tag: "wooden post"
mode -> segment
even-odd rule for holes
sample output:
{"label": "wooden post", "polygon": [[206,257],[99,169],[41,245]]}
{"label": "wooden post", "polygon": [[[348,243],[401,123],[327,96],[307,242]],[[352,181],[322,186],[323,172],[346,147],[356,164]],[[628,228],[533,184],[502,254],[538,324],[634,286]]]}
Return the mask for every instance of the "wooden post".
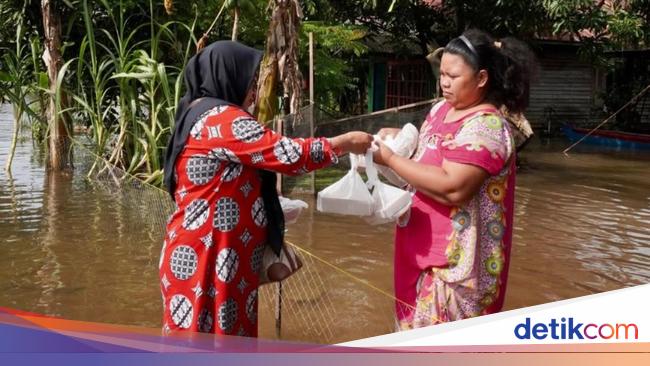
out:
{"label": "wooden post", "polygon": [[[314,138],[314,110],[315,106],[314,85],[314,39],[313,32],[309,32],[309,91],[310,111],[309,115],[310,133],[310,137]],[[315,182],[315,172],[312,171],[309,176],[310,182],[310,193],[316,195]]]}
{"label": "wooden post", "polygon": [[[309,98],[311,104],[315,104],[314,97],[314,43],[313,32],[310,32],[309,35]],[[313,128],[313,123],[311,127]],[[313,135],[313,129],[312,132]]]}
{"label": "wooden post", "polygon": [[276,287],[276,294],[275,311],[276,309],[275,316],[275,321],[276,337],[281,340],[282,320],[282,281],[278,281]]}
{"label": "wooden post", "polygon": [[237,41],[238,37],[238,31],[240,15],[240,10],[239,6],[235,6],[234,12],[234,16],[232,32],[232,36],[231,40],[233,41]]}
{"label": "wooden post", "polygon": [[[281,117],[277,116],[275,120],[275,130],[279,135],[283,135],[283,129],[284,121]],[[282,183],[283,178],[282,174],[278,173],[276,173],[277,177],[276,184],[276,191],[277,189],[279,195],[283,194],[282,193]]]}
{"label": "wooden post", "polygon": [[[281,281],[276,284],[275,309],[275,324],[276,336],[279,340],[281,338],[282,320],[282,283]],[[276,132],[283,136],[284,128],[284,121],[282,116],[276,118]],[[276,187],[278,194],[282,194],[282,174],[277,173],[277,180]],[[288,114],[286,110],[288,106],[288,99],[286,96],[283,100],[284,103],[283,108],[283,116]]]}

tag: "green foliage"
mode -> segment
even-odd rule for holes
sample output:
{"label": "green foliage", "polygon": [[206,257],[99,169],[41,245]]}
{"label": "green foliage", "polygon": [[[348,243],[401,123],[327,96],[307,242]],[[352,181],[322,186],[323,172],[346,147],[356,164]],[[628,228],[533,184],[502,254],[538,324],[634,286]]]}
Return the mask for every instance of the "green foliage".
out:
{"label": "green foliage", "polygon": [[[241,42],[256,48],[263,49],[267,31],[268,31],[269,19],[267,8],[268,0],[249,0],[245,1],[239,0],[243,3],[247,4],[241,8],[240,23],[240,27],[238,39]],[[232,28],[228,28],[219,39],[230,38],[228,33]],[[223,22],[228,24],[232,21],[232,13],[228,13],[227,20]]]}
{"label": "green foliage", "polygon": [[[81,19],[85,33],[79,44],[71,44],[68,49],[77,49],[78,57],[69,60],[62,70],[62,76],[57,89],[66,91],[72,103],[68,109],[59,113],[72,113],[76,124],[86,124],[97,155],[105,157],[112,163],[145,180],[160,184],[164,149],[174,122],[176,106],[182,92],[182,70],[196,44],[193,26],[176,21],[169,21],[163,24],[147,14],[154,14],[153,1],[148,10],[132,8],[127,12],[129,3],[121,1],[115,4],[106,0],[102,0],[94,4],[87,0],[79,2],[81,13],[75,19]],[[102,14],[94,19],[92,14]]]}
{"label": "green foliage", "polygon": [[412,0],[395,1],[391,0],[361,0],[339,1],[315,0],[303,0],[303,7],[308,20],[319,20],[331,24],[355,25],[362,26],[371,34],[387,36],[387,41],[394,44],[390,46],[400,46],[408,39],[420,46],[422,53],[426,53],[428,44],[437,39],[439,29],[450,28],[452,23],[446,13],[427,6],[420,1]]}
{"label": "green foliage", "polygon": [[[35,89],[38,83],[35,79],[39,74],[37,68],[32,68],[33,65],[31,61],[32,54],[23,42],[25,38],[25,18],[27,1],[20,10],[16,9],[14,26],[18,28],[15,29],[14,48],[0,46],[0,102],[8,101],[13,106],[14,114],[14,129],[8,158],[5,166],[6,170],[10,171],[23,116],[27,116],[34,126],[40,126],[39,117],[34,111],[34,101],[30,101],[30,95],[39,94]],[[37,46],[37,42],[30,42],[32,49]],[[40,131],[36,128],[32,131]],[[41,136],[35,136],[38,140]]]}
{"label": "green foliage", "polygon": [[254,14],[256,11],[259,3],[254,0],[226,0],[226,7],[229,9],[239,8],[244,14]]}
{"label": "green foliage", "polygon": [[648,18],[650,2],[646,0],[638,1],[621,2],[613,1],[608,7],[606,2],[596,2],[589,0],[543,0],[542,5],[547,13],[554,34],[567,34],[582,43],[581,52],[586,58],[598,63],[603,63],[602,54],[606,49],[635,48],[648,41]]}
{"label": "green foliage", "polygon": [[[40,140],[44,136],[43,109],[49,97],[72,102],[65,113],[70,113],[76,124],[86,125],[97,152],[116,164],[147,179],[159,181],[163,149],[174,122],[175,106],[183,91],[182,69],[193,52],[196,42],[207,30],[224,2],[227,8],[209,36],[209,41],[230,38],[235,7],[240,10],[238,38],[243,43],[263,49],[269,23],[268,0],[173,0],[175,12],[168,16],[160,0],[65,0],[54,2],[63,20],[63,57],[67,61],[56,96],[48,96],[48,82],[41,56],[43,34],[39,0],[2,0],[0,4],[0,45],[3,53],[0,59],[0,98],[22,104]],[[497,0],[485,1],[435,0],[429,1],[407,0],[300,0],[305,17],[300,32],[300,68],[306,77],[308,70],[308,33],[313,32],[315,41],[315,90],[318,103],[344,113],[355,111],[354,105],[363,105],[367,59],[371,53],[383,51],[368,48],[367,36],[379,36],[383,46],[398,54],[416,52],[423,55],[470,27],[485,29],[498,37],[514,35],[525,40],[552,35],[581,40],[581,54],[593,62],[602,62],[604,52],[610,50],[649,47],[650,43],[650,0],[611,1],[606,9],[603,1],[581,0]]]}
{"label": "green foliage", "polygon": [[314,74],[315,82],[314,89],[318,104],[323,105],[335,110],[339,110],[338,97],[348,90],[358,88],[353,66],[368,50],[362,41],[367,31],[360,26],[336,25],[328,25],[319,21],[304,22],[300,36],[301,47],[300,51],[301,69],[308,71],[308,34],[313,31],[315,44],[314,57]]}

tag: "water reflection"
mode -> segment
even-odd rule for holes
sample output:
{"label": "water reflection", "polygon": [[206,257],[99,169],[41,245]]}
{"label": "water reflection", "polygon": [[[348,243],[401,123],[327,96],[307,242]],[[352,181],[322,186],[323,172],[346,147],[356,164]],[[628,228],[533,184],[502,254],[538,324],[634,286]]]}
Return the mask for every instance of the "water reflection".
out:
{"label": "water reflection", "polygon": [[[163,218],[158,217],[162,209],[158,206],[138,205],[131,193],[108,191],[86,180],[82,175],[48,174],[44,171],[42,153],[27,139],[22,139],[17,149],[12,175],[0,172],[0,305],[73,319],[157,327],[160,323],[161,306],[157,275]],[[546,145],[536,140],[523,155],[524,168],[518,173],[514,241],[506,308],[517,308],[650,282],[650,177],[648,153],[604,152],[582,146],[567,157],[559,153],[567,144],[559,140]],[[307,291],[290,295],[286,305],[310,309],[315,314],[326,311],[334,314],[335,324],[331,325],[337,341],[381,334],[390,331],[392,306],[390,299],[377,290],[392,293],[392,246],[393,228],[389,225],[371,227],[359,219],[321,214],[309,209],[288,232],[290,240],[375,287],[374,289],[325,266],[305,269],[324,282],[322,288],[333,301],[330,309],[324,309],[318,297],[306,298]],[[6,160],[11,132],[10,114],[4,106],[0,116],[0,165]],[[260,318],[262,336],[274,336],[272,319]],[[286,337],[300,338],[299,334],[283,333]],[[300,197],[315,207],[313,198]]]}
{"label": "water reflection", "polygon": [[513,308],[610,290],[632,285],[650,282],[650,266],[646,265],[650,249],[650,216],[648,211],[650,174],[647,170],[650,154],[644,153],[604,152],[585,146],[566,157],[560,153],[562,145],[543,146],[531,146],[525,156],[527,167],[518,177],[514,251],[509,290],[506,304],[507,308]]}

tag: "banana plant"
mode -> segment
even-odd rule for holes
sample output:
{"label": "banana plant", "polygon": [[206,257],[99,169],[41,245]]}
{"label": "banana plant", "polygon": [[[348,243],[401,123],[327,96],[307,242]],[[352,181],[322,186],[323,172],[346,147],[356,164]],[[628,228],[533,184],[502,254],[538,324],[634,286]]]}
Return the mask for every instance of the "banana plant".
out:
{"label": "banana plant", "polygon": [[298,51],[299,29],[302,13],[299,0],[270,0],[271,16],[267,35],[265,53],[262,63],[258,80],[257,119],[264,123],[272,120],[277,113],[277,80],[281,80],[285,95],[290,97],[290,113],[296,113],[299,120],[299,111],[302,94],[301,82],[302,78],[298,63]]}

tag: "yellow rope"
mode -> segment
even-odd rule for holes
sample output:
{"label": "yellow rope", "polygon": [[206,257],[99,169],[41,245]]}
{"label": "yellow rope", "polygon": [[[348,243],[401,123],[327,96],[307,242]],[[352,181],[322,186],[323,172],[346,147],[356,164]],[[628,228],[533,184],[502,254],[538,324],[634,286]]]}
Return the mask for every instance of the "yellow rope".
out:
{"label": "yellow rope", "polygon": [[[399,299],[386,291],[347,271],[331,263],[324,259],[292,242],[285,240],[286,243],[294,247],[305,254],[332,268],[341,273],[364,285],[413,310],[415,310],[414,306]],[[71,141],[84,149],[96,158],[102,160],[109,165],[113,165],[102,157],[92,151],[75,139],[71,139]],[[167,192],[159,187],[146,183],[129,173],[121,169],[125,175],[131,178],[136,179],[144,185],[158,190],[166,195]]]}
{"label": "yellow rope", "polygon": [[415,311],[415,307],[399,299],[385,291],[369,283],[365,280],[352,274],[353,273],[348,272],[343,269],[336,266],[303,248],[287,240],[285,240],[286,243],[291,245],[300,251],[316,259],[322,263],[353,279],[379,292],[395,301],[399,302]]}

